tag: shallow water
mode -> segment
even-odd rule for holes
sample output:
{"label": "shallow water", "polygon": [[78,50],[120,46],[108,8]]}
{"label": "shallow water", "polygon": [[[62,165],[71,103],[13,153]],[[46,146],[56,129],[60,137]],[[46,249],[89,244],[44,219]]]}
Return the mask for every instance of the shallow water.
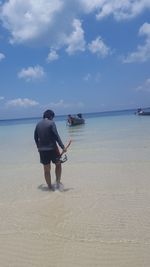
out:
{"label": "shallow water", "polygon": [[[66,124],[66,117],[57,118],[56,121],[58,131],[64,143],[67,144],[68,140],[71,139],[72,143],[67,152],[68,160],[67,162],[63,164],[63,169],[71,168],[72,165],[97,164],[135,164],[135,169],[138,164],[146,163],[150,161],[150,117],[142,117],[136,116],[132,113],[120,115],[120,113],[117,115],[111,114],[108,116],[101,116],[101,114],[95,116],[92,114],[86,117],[86,124],[74,127],[68,127]],[[0,168],[1,172],[0,179],[1,184],[0,191],[0,197],[1,201],[20,201],[23,199],[32,199],[40,197],[39,190],[35,190],[36,184],[39,185],[39,180],[44,183],[42,166],[39,162],[39,156],[33,138],[34,129],[38,119],[33,120],[28,120],[11,121],[7,121],[0,126]],[[52,166],[53,176],[53,182],[55,178],[53,168],[54,170],[54,165]],[[38,181],[36,181],[36,177],[38,177]],[[86,179],[84,176],[82,179]]]}
{"label": "shallow water", "polygon": [[[68,151],[68,157],[70,161],[77,162],[91,162],[98,161],[103,162],[130,161],[146,161],[150,159],[149,149],[150,147],[150,122],[149,124],[150,117],[140,117],[133,114],[111,116],[111,112],[109,116],[99,116],[87,117],[85,125],[81,125],[73,127],[67,127],[65,119],[56,120],[57,129],[65,145],[69,139],[72,139],[72,144]],[[30,121],[22,120],[19,124],[14,122],[10,122],[3,125],[0,124],[0,164],[4,166],[15,164],[19,165],[23,164],[27,164],[31,165],[36,163],[37,159],[36,155],[36,149],[33,138],[33,133],[37,120]]]}
{"label": "shallow water", "polygon": [[[68,161],[63,164],[63,171],[62,180],[64,184],[64,192],[49,192],[45,184],[42,166],[39,162],[39,156],[33,138],[34,129],[38,120],[6,121],[0,124],[0,211],[1,215],[0,234],[0,266],[23,267],[77,267],[100,267],[148,267],[150,263],[149,251],[150,247],[150,209],[149,205],[150,201],[150,170],[149,166],[150,158],[150,117],[139,117],[130,112],[125,113],[93,114],[86,115],[86,124],[75,127],[67,127],[65,117],[57,118],[56,122],[58,130],[65,145],[71,137],[72,143],[67,153]],[[55,182],[54,171],[54,166],[52,166],[52,181]]]}

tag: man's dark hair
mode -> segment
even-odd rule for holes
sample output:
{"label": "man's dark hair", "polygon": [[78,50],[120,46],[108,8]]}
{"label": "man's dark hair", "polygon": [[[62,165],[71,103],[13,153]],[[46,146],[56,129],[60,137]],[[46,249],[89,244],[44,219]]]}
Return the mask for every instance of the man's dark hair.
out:
{"label": "man's dark hair", "polygon": [[55,113],[51,110],[46,110],[43,115],[44,120],[45,118],[49,119],[53,119],[55,115]]}

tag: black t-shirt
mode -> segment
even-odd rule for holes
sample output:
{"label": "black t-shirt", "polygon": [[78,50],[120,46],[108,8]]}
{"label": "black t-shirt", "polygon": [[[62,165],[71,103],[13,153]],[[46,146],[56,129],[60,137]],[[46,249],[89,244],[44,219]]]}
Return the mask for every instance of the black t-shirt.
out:
{"label": "black t-shirt", "polygon": [[64,149],[64,146],[59,135],[54,121],[47,119],[43,119],[37,124],[34,133],[34,139],[36,143],[38,150],[41,151],[52,150],[56,148],[56,142],[57,142],[59,146],[63,149]]}

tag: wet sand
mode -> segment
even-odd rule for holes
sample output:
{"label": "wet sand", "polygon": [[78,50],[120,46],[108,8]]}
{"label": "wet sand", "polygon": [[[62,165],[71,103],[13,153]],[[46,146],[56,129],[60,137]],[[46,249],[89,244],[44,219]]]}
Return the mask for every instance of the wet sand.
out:
{"label": "wet sand", "polygon": [[[2,174],[0,193],[1,198],[0,207],[1,220],[0,227],[0,266],[5,267],[70,267],[149,267],[150,265],[150,171],[149,162],[127,162],[97,163],[80,163],[74,164],[71,162],[63,165],[63,175],[64,191],[49,192],[44,182],[42,167],[38,163],[34,164],[30,167],[25,165],[21,168],[17,167],[3,168],[1,172]],[[5,183],[8,178],[10,183]]]}

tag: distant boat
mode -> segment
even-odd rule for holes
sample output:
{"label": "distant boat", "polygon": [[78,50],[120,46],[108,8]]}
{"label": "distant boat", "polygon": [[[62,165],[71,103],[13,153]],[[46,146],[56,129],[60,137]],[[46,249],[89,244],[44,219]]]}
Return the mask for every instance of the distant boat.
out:
{"label": "distant boat", "polygon": [[146,111],[142,111],[138,113],[138,115],[142,115],[142,116],[146,115],[150,115],[150,112]]}
{"label": "distant boat", "polygon": [[141,116],[150,115],[150,111],[146,111],[141,109],[138,109],[136,113],[137,114]]}
{"label": "distant boat", "polygon": [[69,126],[73,126],[80,125],[85,123],[85,121],[82,117],[82,114],[77,114],[77,116],[74,116],[68,115],[68,124]]}

